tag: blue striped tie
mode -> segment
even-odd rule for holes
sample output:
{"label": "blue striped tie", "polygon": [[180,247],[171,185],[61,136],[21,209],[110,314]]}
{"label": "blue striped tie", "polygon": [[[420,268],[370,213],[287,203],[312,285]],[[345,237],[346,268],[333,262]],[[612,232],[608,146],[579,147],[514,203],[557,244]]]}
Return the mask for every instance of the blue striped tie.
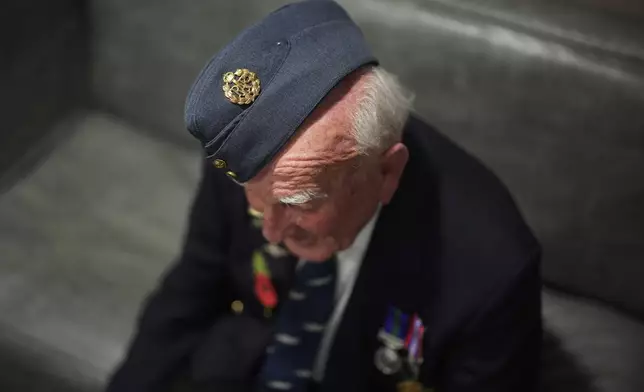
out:
{"label": "blue striped tie", "polygon": [[284,301],[276,322],[276,329],[272,344],[268,347],[266,360],[259,377],[259,391],[279,391],[302,392],[306,391],[310,382],[315,358],[326,326],[334,306],[334,298],[336,275],[336,260],[333,258],[324,262],[307,262],[297,270],[293,286],[289,294],[289,298]]}

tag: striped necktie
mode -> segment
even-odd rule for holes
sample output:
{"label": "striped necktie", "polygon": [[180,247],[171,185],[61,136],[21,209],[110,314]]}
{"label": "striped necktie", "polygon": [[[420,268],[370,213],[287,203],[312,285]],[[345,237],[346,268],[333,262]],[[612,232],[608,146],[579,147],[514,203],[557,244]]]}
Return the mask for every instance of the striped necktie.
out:
{"label": "striped necktie", "polygon": [[327,323],[333,310],[337,264],[335,257],[324,262],[307,262],[298,269],[288,298],[283,304],[276,321],[276,328],[272,343],[267,350],[267,356],[262,370],[259,376],[259,391],[279,391],[302,392],[306,391],[310,383],[314,361]]}

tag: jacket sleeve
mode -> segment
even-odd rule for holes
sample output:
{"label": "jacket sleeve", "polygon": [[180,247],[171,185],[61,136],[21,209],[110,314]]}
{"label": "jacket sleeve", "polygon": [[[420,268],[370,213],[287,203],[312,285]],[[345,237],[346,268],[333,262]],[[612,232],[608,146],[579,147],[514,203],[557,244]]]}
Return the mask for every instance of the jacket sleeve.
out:
{"label": "jacket sleeve", "polygon": [[187,233],[179,260],[166,274],[159,286],[147,300],[140,317],[137,331],[125,359],[108,383],[107,392],[139,392],[167,390],[187,361],[188,356],[224,308],[225,273],[224,266],[229,241],[227,237],[229,222],[223,206],[222,191],[217,185],[217,175],[211,165],[205,164],[198,191],[191,208]]}
{"label": "jacket sleeve", "polygon": [[530,392],[539,390],[540,352],[542,337],[541,304],[541,284],[538,254],[510,283],[498,289],[494,294],[484,300],[479,312],[461,335],[456,347],[449,353],[444,376],[444,387],[438,390],[446,392]]}

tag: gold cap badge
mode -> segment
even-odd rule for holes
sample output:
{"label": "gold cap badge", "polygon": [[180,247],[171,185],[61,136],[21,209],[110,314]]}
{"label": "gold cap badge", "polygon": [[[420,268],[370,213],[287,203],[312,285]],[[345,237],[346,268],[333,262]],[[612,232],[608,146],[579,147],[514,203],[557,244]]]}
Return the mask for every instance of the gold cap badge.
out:
{"label": "gold cap badge", "polygon": [[261,89],[260,80],[255,73],[247,69],[243,68],[244,69],[238,69],[234,72],[228,72],[223,75],[223,87],[224,94],[228,100],[235,104],[243,105],[252,103],[259,94]]}

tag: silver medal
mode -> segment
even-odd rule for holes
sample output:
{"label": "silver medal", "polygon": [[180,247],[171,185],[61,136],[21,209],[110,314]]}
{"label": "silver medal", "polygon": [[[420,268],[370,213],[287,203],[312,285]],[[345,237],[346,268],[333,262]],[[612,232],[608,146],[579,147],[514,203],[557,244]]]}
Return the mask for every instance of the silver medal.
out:
{"label": "silver medal", "polygon": [[391,348],[387,346],[382,346],[376,351],[374,359],[375,366],[385,375],[391,375],[397,372],[401,369],[402,365],[402,360],[396,351]]}

